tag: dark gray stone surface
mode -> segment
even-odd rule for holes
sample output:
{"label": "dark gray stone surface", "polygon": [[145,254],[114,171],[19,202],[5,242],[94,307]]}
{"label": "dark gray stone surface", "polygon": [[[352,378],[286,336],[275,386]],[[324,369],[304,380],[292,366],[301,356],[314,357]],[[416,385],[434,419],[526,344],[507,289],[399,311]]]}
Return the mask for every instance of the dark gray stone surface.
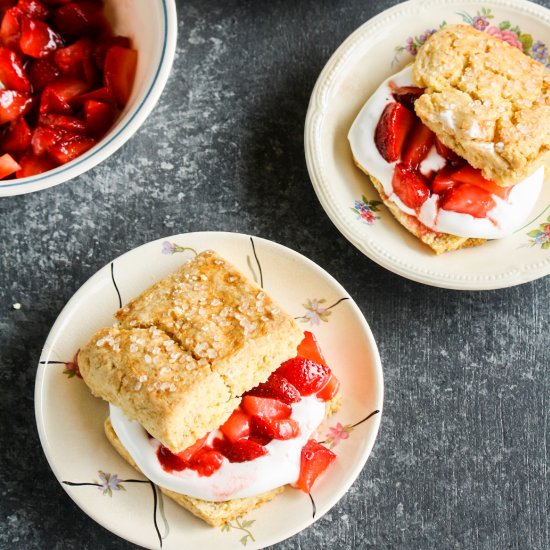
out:
{"label": "dark gray stone surface", "polygon": [[341,41],[365,20],[396,2],[305,0],[243,1],[179,0],[179,41],[173,72],[158,106],[135,137],[101,166],[66,184],[38,193],[0,200],[0,549],[134,548],[90,520],[63,492],[44,458],[35,428],[33,394],[37,361],[48,331],[67,300],[99,268],[118,255],[144,242],[177,232],[219,230],[245,232],[281,242],[313,259],[342,283],[364,311],[380,347],[385,375],[385,412],[378,441],[364,471],[348,493],[332,511],[306,531],[276,546],[279,550],[297,548],[550,549],[548,476],[549,314],[550,277],[510,289],[480,293],[447,291],[420,285],[391,274],[364,257],[339,234],[318,203],[308,177],[303,154],[303,124],[311,90],[322,67]]}

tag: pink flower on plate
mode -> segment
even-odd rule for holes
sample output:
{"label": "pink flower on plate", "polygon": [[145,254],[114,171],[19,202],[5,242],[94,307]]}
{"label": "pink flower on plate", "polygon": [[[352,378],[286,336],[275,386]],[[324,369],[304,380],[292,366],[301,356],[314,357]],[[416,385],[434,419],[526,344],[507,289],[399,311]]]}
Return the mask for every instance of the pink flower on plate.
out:
{"label": "pink flower on plate", "polygon": [[491,35],[501,39],[507,42],[511,45],[523,51],[523,47],[522,43],[518,40],[518,35],[512,31],[508,30],[501,30],[495,26],[491,26],[486,29],[487,33]]}
{"label": "pink flower on plate", "polygon": [[339,442],[343,440],[348,439],[350,435],[349,432],[351,428],[348,426],[343,426],[339,421],[335,426],[329,427],[329,431],[326,435],[327,438],[325,442],[331,448],[335,447]]}

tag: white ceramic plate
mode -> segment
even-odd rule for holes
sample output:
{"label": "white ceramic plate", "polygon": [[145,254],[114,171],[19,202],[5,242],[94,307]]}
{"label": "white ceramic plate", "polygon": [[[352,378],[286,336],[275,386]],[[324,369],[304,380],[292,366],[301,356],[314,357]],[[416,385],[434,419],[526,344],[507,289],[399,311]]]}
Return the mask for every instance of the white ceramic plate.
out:
{"label": "white ceramic plate", "polygon": [[[261,548],[278,542],[302,530],[326,513],[345,493],[361,471],[373,446],[380,422],[383,397],[382,369],[376,345],[368,325],[359,309],[343,288],[321,268],[301,255],[273,242],[240,234],[207,232],[178,235],[152,242],[128,252],[103,268],[81,287],[63,310],[49,334],[40,360],[35,389],[36,417],[42,446],[54,473],[71,498],[94,520],[121,537],[148,548],[180,549],[239,548]],[[337,460],[313,488],[312,499],[300,491],[288,489],[279,497],[249,515],[222,528],[209,527],[167,498],[128,465],[108,443],[103,433],[103,421],[108,415],[108,403],[94,397],[74,371],[73,356],[98,328],[112,324],[118,307],[201,251],[210,248],[216,250],[264,287],[291,314],[316,335],[331,367],[340,380],[344,397],[342,409],[328,420],[320,433],[337,455]]]}
{"label": "white ceramic plate", "polygon": [[365,102],[382,81],[413,60],[411,53],[425,40],[426,33],[435,30],[444,22],[474,24],[517,45],[524,45],[527,52],[549,65],[550,11],[538,5],[521,0],[462,1],[450,0],[413,0],[398,5],[374,17],[350,35],[332,56],[319,77],[311,97],[305,128],[305,149],[308,168],[314,188],[323,207],[333,222],[346,238],[367,256],[384,267],[404,277],[434,286],[456,289],[482,290],[513,286],[550,274],[550,186],[547,181],[542,195],[524,227],[506,239],[487,243],[482,246],[436,256],[398,223],[383,205],[373,210],[371,201],[379,199],[367,176],[354,166],[347,136],[351,124]]}

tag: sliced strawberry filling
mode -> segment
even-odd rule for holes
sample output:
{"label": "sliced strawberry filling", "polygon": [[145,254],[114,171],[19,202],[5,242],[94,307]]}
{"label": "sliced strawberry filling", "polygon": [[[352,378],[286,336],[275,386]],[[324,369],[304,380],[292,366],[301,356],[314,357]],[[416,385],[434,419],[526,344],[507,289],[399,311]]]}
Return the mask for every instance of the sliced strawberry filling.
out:
{"label": "sliced strawberry filling", "polygon": [[[476,218],[485,218],[490,210],[496,206],[494,195],[506,200],[512,188],[504,188],[483,177],[480,170],[469,165],[439,140],[430,129],[426,127],[414,112],[414,101],[423,93],[423,89],[411,86],[396,87],[392,86],[392,96],[395,101],[387,104],[382,113],[376,127],[374,139],[377,148],[383,158],[388,162],[396,162],[392,180],[393,191],[405,206],[417,211],[431,195],[437,195],[439,208],[449,211],[470,215]],[[427,157],[433,146],[439,155],[445,159],[445,165],[438,170],[433,171],[427,176],[422,173],[421,164]]]}
{"label": "sliced strawberry filling", "polygon": [[[0,11],[0,154],[10,154],[20,168],[15,171],[3,171],[1,177],[24,177],[46,171],[72,160],[90,149],[105,135],[130,97],[137,63],[137,54],[126,37],[115,36],[103,13],[103,3],[96,0],[8,0]],[[43,139],[43,130],[53,131],[47,144]]]}
{"label": "sliced strawberry filling", "polygon": [[[180,453],[173,453],[161,444],[157,450],[157,457],[163,469],[168,472],[177,472],[186,469],[194,470],[201,476],[209,477],[222,466],[224,458],[230,462],[247,462],[268,454],[267,446],[271,440],[289,440],[300,436],[300,425],[292,416],[292,404],[301,401],[302,397],[313,396],[324,402],[331,400],[338,392],[339,382],[326,364],[313,333],[306,332],[298,350],[299,355],[285,362],[266,381],[245,394],[240,405],[217,431],[207,435]],[[302,450],[298,487],[308,493],[316,479],[336,457],[333,452],[313,440],[309,440]]]}

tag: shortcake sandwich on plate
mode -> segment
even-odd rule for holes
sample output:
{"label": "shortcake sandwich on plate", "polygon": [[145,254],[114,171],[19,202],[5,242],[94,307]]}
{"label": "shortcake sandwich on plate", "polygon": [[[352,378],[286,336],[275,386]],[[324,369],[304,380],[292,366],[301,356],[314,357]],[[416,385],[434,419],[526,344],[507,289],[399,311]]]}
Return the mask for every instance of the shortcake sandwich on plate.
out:
{"label": "shortcake sandwich on plate", "polygon": [[489,239],[503,238],[520,228],[533,209],[543,187],[545,163],[550,146],[550,74],[543,65],[502,40],[466,25],[452,25],[443,28],[432,35],[420,49],[413,64],[386,80],[368,100],[353,123],[348,136],[355,164],[368,175],[386,206],[402,225],[437,253],[478,245]]}
{"label": "shortcake sandwich on plate", "polygon": [[307,492],[335,458],[334,453],[315,440],[316,431],[327,415],[337,410],[339,401],[339,383],[327,365],[313,335],[300,329],[294,320],[261,288],[213,251],[205,251],[145,291],[116,313],[118,324],[98,331],[78,353],[78,366],[84,380],[94,394],[110,402],[110,415],[104,424],[107,438],[124,459],[160,487],[162,491],[182,506],[211,525],[221,525],[272,499],[289,484]]}

